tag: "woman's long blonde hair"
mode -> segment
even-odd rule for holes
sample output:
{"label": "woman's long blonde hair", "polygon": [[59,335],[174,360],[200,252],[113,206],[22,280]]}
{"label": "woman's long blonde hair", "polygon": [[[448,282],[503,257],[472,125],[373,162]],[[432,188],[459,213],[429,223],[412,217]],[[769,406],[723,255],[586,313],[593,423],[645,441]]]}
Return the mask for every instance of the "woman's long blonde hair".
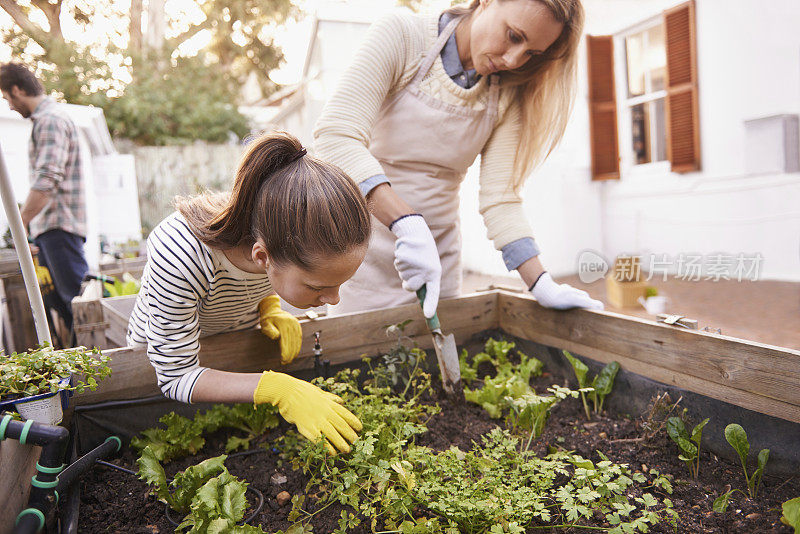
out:
{"label": "woman's long blonde hair", "polygon": [[[513,187],[518,191],[528,174],[546,159],[562,138],[573,105],[577,83],[577,55],[584,24],[584,11],[580,0],[525,0],[539,2],[548,8],[556,21],[563,24],[563,30],[554,43],[543,53],[532,57],[519,69],[500,73],[502,87],[513,87],[516,92],[513,99],[521,101],[522,113],[522,130],[514,164]],[[456,16],[470,16],[480,6],[480,0],[472,0],[469,5],[450,8],[447,12]]]}

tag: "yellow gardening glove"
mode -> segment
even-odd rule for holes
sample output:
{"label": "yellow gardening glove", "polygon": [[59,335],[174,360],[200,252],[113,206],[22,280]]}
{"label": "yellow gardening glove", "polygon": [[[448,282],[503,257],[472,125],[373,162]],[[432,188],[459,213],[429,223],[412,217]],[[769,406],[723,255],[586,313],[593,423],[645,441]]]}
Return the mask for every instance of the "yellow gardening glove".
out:
{"label": "yellow gardening glove", "polygon": [[50,294],[54,290],[54,286],[52,280],[49,270],[45,267],[35,264],[35,270],[40,290],[43,296]]}
{"label": "yellow gardening glove", "polygon": [[281,309],[278,295],[269,295],[259,302],[259,322],[262,333],[273,339],[279,339],[282,364],[288,364],[297,356],[301,348],[302,336],[302,329],[298,320],[289,313]]}
{"label": "yellow gardening glove", "polygon": [[329,454],[336,454],[334,447],[345,454],[351,450],[349,444],[357,440],[357,432],[363,428],[359,419],[344,407],[342,399],[336,395],[325,391],[310,383],[283,373],[265,371],[262,376],[255,390],[253,399],[255,404],[266,403],[277,406],[282,416],[290,423],[295,424],[300,434],[312,441],[317,440],[322,434],[325,438],[325,444]]}
{"label": "yellow gardening glove", "polygon": [[52,284],[52,279],[49,270],[45,267],[39,265],[35,265],[35,268],[37,279],[40,285],[47,285]]}

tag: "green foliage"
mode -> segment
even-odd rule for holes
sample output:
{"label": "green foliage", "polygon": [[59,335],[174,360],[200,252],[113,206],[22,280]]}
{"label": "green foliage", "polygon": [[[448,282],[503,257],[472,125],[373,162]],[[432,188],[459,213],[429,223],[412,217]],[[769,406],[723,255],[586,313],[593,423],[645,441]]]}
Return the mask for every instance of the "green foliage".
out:
{"label": "green foliage", "polygon": [[468,354],[463,350],[460,359],[462,378],[466,384],[474,382],[478,377],[478,369],[482,363],[490,363],[495,371],[495,376],[484,376],[480,388],[473,389],[465,388],[464,392],[466,400],[481,405],[489,414],[493,418],[501,418],[507,405],[506,398],[517,399],[526,394],[533,392],[529,384],[531,377],[542,375],[543,363],[535,357],[529,357],[522,352],[516,351],[521,360],[517,366],[508,361],[508,354],[515,347],[514,343],[491,339],[486,340],[484,351],[477,354],[472,358],[472,364],[468,363]]}
{"label": "green foliage", "polygon": [[242,519],[247,508],[245,493],[248,484],[231,475],[224,465],[225,455],[207,459],[180,472],[168,483],[164,470],[150,447],[145,447],[137,461],[139,468],[139,477],[151,487],[151,492],[173,509],[185,516],[175,532],[187,530],[189,533],[202,534],[213,532],[237,532],[243,534],[253,534],[264,533],[260,528],[247,526],[239,527],[235,524]]}
{"label": "green foliage", "polygon": [[405,334],[405,327],[413,321],[407,320],[400,323],[386,326],[385,329],[387,336],[396,336],[398,342],[390,351],[375,358],[364,358],[363,361],[367,364],[371,378],[369,383],[379,388],[388,387],[405,398],[409,394],[414,395],[418,385],[413,382],[421,376],[418,372],[426,357],[426,353],[417,347],[416,343]]}
{"label": "green foliage", "polygon": [[750,497],[754,499],[757,497],[758,491],[769,456],[769,449],[762,449],[757,456],[757,469],[749,475],[747,468],[747,459],[750,447],[745,430],[738,424],[732,423],[727,426],[724,432],[725,438],[731,446],[735,449],[739,456],[742,464],[745,479]]}
{"label": "green foliage", "polygon": [[159,420],[165,427],[147,429],[131,440],[131,445],[142,452],[148,446],[157,460],[164,462],[190,454],[196,454],[205,444],[204,434],[213,432],[220,428],[232,428],[241,430],[247,433],[246,437],[230,436],[226,448],[226,453],[241,448],[248,448],[252,439],[262,435],[271,429],[277,427],[279,421],[276,407],[266,404],[258,405],[243,403],[234,405],[219,404],[204,412],[197,415],[194,420],[186,418],[171,412],[163,416]]}
{"label": "green foliage", "polygon": [[786,501],[782,505],[782,516],[780,519],[783,524],[794,528],[795,534],[800,534],[800,497]]}
{"label": "green foliage", "polygon": [[700,451],[702,431],[705,425],[710,421],[707,417],[692,429],[691,436],[686,430],[683,417],[671,417],[667,419],[666,427],[669,437],[678,445],[680,453],[679,459],[685,462],[693,478],[697,478],[699,473]]}
{"label": "green foliage", "polygon": [[[293,497],[289,520],[295,524],[283,534],[308,534],[313,516],[333,503],[343,506],[335,533],[344,533],[357,528],[413,534],[467,534],[524,533],[529,527],[557,529],[579,527],[601,515],[610,523],[613,534],[645,532],[664,520],[674,524],[676,515],[670,500],[657,495],[673,491],[669,479],[652,469],[649,474],[631,473],[626,465],[613,463],[604,456],[596,463],[568,451],[558,451],[542,458],[533,453],[520,437],[497,427],[466,452],[456,447],[440,452],[416,444],[417,437],[427,431],[426,421],[439,410],[438,406],[419,402],[430,390],[431,379],[418,364],[412,367],[405,396],[392,392],[391,384],[375,379],[386,374],[381,363],[371,366],[368,378],[360,385],[358,369],[345,369],[329,380],[316,379],[315,384],[340,396],[364,426],[349,455],[329,456],[321,441],[309,442],[292,430],[280,438],[283,458],[308,475],[307,488]],[[259,528],[233,526],[244,497],[225,488],[233,483],[220,461],[223,471],[216,474],[207,464],[189,479],[197,497],[190,500],[189,514],[182,525],[194,532],[226,532],[259,533]],[[548,410],[541,408],[580,393],[553,385],[547,398],[536,396],[526,382],[535,367],[525,359],[526,371],[508,363],[509,346],[494,342],[482,358],[498,363],[497,376],[506,381],[514,379],[529,388],[510,402],[509,423],[519,428],[541,429]],[[174,498],[175,488],[167,483],[152,447],[147,446],[140,460],[140,472],[161,499]],[[213,409],[197,416],[193,422],[200,428],[223,427],[218,410]],[[200,474],[214,475],[204,482]]]}
{"label": "green foliage", "polygon": [[138,294],[141,285],[140,281],[134,278],[131,274],[126,272],[122,275],[122,280],[115,279],[113,284],[104,281],[104,287],[110,297],[114,297]]}
{"label": "green foliage", "polygon": [[[147,47],[142,46],[142,23],[130,20],[134,2],[138,3],[141,15],[142,0],[134,0],[129,8],[121,8],[113,2],[29,2],[23,6],[12,0],[6,8],[16,23],[2,32],[3,41],[11,48],[11,57],[34,67],[46,90],[73,104],[93,105],[104,109],[112,135],[128,137],[141,144],[189,143],[196,139],[218,142],[226,141],[233,135],[241,137],[249,132],[246,120],[237,110],[243,85],[255,82],[265,97],[277,88],[267,75],[283,61],[283,55],[272,39],[275,29],[298,11],[291,0],[210,0],[176,8],[168,3],[165,14],[165,32],[170,38]],[[208,36],[207,43],[195,56],[187,57],[185,44],[202,32]],[[80,38],[74,35],[68,35],[73,27],[79,28]],[[127,49],[117,44],[128,42]]]}
{"label": "green foliage", "polygon": [[203,57],[155,58],[139,64],[137,74],[121,96],[109,99],[103,106],[109,129],[114,136],[127,138],[146,145],[160,145],[189,143],[197,139],[213,142],[223,142],[229,140],[230,136],[243,137],[249,130],[246,120],[239,112],[236,106],[236,94],[229,86],[223,74],[212,65],[207,64]]}
{"label": "green foliage", "polygon": [[[30,396],[57,391],[61,389],[83,393],[87,388],[94,391],[99,381],[103,380],[110,375],[111,369],[108,365],[109,358],[101,354],[98,349],[88,350],[84,347],[62,349],[56,350],[52,346],[45,344],[37,349],[26,352],[14,353],[0,358],[0,398]],[[74,374],[73,385],[62,385],[60,382]]]}
{"label": "green foliage", "polygon": [[570,354],[568,351],[564,350],[563,353],[571,365],[578,381],[580,389],[591,388],[591,391],[580,393],[587,419],[591,419],[591,415],[587,397],[593,404],[593,409],[594,413],[598,413],[602,412],[605,399],[607,395],[611,393],[616,376],[619,371],[620,367],[619,363],[615,361],[608,363],[590,382],[589,377],[589,368],[582,362]]}
{"label": "green foliage", "polygon": [[[346,370],[318,385],[341,396],[347,405],[362,421],[364,428],[350,455],[331,458],[320,445],[287,436],[281,449],[296,468],[302,467],[309,476],[308,493],[313,488],[318,499],[317,510],[335,502],[351,508],[340,516],[339,530],[361,518],[367,518],[373,531],[382,523],[385,531],[431,534],[522,532],[532,524],[559,527],[576,525],[598,513],[607,514],[619,532],[647,531],[648,527],[664,519],[675,521],[671,503],[646,492],[639,500],[627,496],[633,485],[646,483],[644,474],[631,475],[626,467],[605,460],[597,464],[564,451],[540,459],[524,445],[522,440],[506,430],[495,429],[468,453],[454,447],[441,453],[415,444],[415,437],[427,430],[423,424],[431,409],[391,395],[389,387],[379,388],[368,378],[363,392],[357,386],[358,371]],[[553,397],[537,398],[521,375],[530,376],[533,368],[526,359],[527,372],[508,364],[508,352],[514,345],[492,342],[478,360],[496,362],[498,375],[484,380],[490,384],[521,384],[529,388],[514,399],[510,421],[520,427],[541,428],[544,409],[537,408],[580,393],[555,386],[549,390]],[[289,520],[307,523],[314,514],[304,495],[295,497]],[[654,473],[651,486],[671,493],[671,485],[666,478]],[[382,372],[374,367],[370,373]]]}

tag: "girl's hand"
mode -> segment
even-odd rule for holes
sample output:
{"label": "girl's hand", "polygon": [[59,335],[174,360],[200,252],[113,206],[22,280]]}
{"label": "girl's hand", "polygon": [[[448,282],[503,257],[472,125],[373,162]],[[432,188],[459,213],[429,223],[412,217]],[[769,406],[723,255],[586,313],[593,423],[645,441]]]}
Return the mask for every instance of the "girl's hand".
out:
{"label": "girl's hand", "polygon": [[542,306],[560,310],[574,308],[581,308],[599,310],[605,309],[603,303],[590,297],[587,292],[578,289],[566,284],[556,284],[548,272],[544,272],[539,278],[531,290],[532,294]]}
{"label": "girl's hand", "polygon": [[357,440],[357,432],[363,428],[359,419],[342,405],[342,399],[311,384],[286,374],[266,371],[259,381],[253,396],[254,403],[268,403],[278,407],[280,413],[288,422],[295,424],[300,434],[312,441],[324,435],[326,448],[331,455],[336,454],[336,450],[347,454],[350,450],[349,444]]}
{"label": "girl's hand", "polygon": [[300,323],[294,316],[280,308],[280,301],[278,295],[269,295],[259,302],[259,322],[262,332],[270,338],[279,340],[281,355],[281,363],[285,365],[291,362],[299,353],[302,341],[302,329]]}

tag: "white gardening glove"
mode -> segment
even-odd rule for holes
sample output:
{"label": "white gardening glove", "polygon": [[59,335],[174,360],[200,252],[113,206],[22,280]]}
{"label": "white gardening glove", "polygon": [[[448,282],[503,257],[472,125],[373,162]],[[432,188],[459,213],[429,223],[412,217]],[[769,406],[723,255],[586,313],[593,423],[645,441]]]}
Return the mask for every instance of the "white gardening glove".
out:
{"label": "white gardening glove", "polygon": [[582,308],[598,310],[603,310],[604,306],[602,302],[591,298],[587,292],[578,289],[566,284],[556,284],[548,272],[544,272],[539,278],[531,290],[532,294],[542,306],[560,310],[574,308]]}
{"label": "white gardening glove", "polygon": [[389,228],[397,237],[395,244],[395,259],[394,264],[403,282],[402,287],[406,290],[415,292],[423,286],[427,286],[426,296],[423,305],[423,313],[426,318],[431,318],[436,312],[440,292],[441,274],[441,264],[435,241],[423,217],[417,213],[399,218]]}

